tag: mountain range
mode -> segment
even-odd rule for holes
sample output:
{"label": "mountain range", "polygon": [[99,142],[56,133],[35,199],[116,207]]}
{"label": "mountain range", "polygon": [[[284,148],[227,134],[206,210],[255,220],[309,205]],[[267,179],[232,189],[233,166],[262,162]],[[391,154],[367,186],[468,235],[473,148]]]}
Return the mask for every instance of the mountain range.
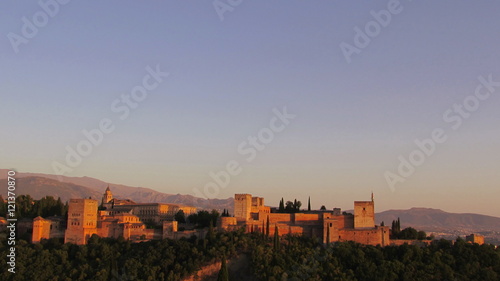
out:
{"label": "mountain range", "polygon": [[[141,187],[133,187],[124,185],[108,183],[91,177],[70,177],[36,173],[16,173],[16,195],[28,194],[37,199],[47,195],[58,197],[64,202],[72,198],[91,198],[100,200],[108,184],[115,198],[130,199],[138,203],[150,203],[154,202],[184,204],[207,210],[215,209],[221,211],[227,208],[232,214],[234,207],[233,198],[221,199],[208,199],[198,198],[190,195],[170,194],[159,192],[152,189]],[[400,218],[402,227],[412,227],[432,233],[439,237],[449,238],[453,239],[457,236],[462,236],[474,233],[482,233],[490,243],[500,243],[500,218],[478,214],[462,213],[450,213],[439,209],[421,208],[412,208],[407,210],[389,210],[381,212],[375,214],[377,224],[384,222],[386,226],[391,226],[391,222]],[[7,169],[0,169],[0,186],[7,186]],[[6,189],[0,189],[0,194],[5,198]]]}
{"label": "mountain range", "polygon": [[[16,187],[16,195],[27,194],[36,199],[49,195],[60,198],[64,202],[72,198],[92,198],[100,201],[105,190],[109,186],[114,197],[121,199],[129,199],[138,203],[170,203],[194,206],[201,209],[215,209],[221,211],[225,209],[233,210],[233,198],[221,199],[207,199],[195,197],[190,195],[172,194],[168,194],[156,191],[152,189],[141,187],[133,187],[124,185],[108,183],[91,177],[70,177],[46,174],[34,173],[26,173],[18,172],[15,177],[17,182]],[[0,169],[0,186],[7,186],[7,169]],[[6,189],[1,189],[0,193],[5,199],[6,193]]]}

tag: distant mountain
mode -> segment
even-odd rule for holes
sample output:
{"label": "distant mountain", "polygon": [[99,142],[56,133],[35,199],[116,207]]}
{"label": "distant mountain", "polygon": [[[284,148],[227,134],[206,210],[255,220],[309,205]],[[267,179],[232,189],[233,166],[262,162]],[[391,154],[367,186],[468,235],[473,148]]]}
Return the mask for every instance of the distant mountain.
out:
{"label": "distant mountain", "polygon": [[[44,196],[49,195],[59,197],[64,201],[70,198],[86,198],[91,197],[95,199],[100,200],[108,184],[106,182],[90,177],[70,177],[53,175],[36,173],[27,173],[17,172],[16,177],[18,182],[17,187],[17,195],[30,194],[33,198],[38,199]],[[130,199],[138,203],[150,203],[154,202],[163,203],[171,203],[188,205],[203,209],[215,209],[220,210],[229,209],[231,213],[234,208],[233,198],[221,199],[205,199],[187,195],[162,193],[149,188],[137,187],[109,183],[109,187],[115,197],[122,199]],[[0,186],[6,186],[7,169],[0,169],[0,182],[5,184]],[[0,194],[4,194],[6,190],[2,190]]]}
{"label": "distant mountain", "polygon": [[[48,195],[55,197],[55,198],[60,197],[63,202],[67,201],[72,198],[91,198],[100,200],[101,196],[101,193],[86,187],[70,183],[63,183],[49,178],[29,176],[31,177],[26,177],[16,178],[16,188],[15,195],[24,195],[28,194],[36,200]],[[5,188],[0,189],[0,193],[5,199],[6,197],[7,189]],[[7,186],[7,179],[0,179],[0,186]]]}
{"label": "distant mountain", "polygon": [[379,213],[376,214],[376,223],[379,224],[384,221],[386,226],[390,226],[392,221],[400,218],[402,227],[407,227],[409,226],[427,231],[447,231],[451,230],[460,231],[473,231],[477,232],[482,231],[500,231],[500,218],[490,216],[466,213],[449,213],[438,209],[424,208],[414,208],[407,210],[390,210]]}

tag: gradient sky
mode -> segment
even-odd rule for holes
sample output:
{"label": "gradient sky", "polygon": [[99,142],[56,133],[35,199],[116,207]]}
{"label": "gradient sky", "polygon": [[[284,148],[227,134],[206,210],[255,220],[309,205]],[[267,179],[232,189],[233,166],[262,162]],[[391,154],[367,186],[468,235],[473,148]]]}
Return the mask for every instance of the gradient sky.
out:
{"label": "gradient sky", "polygon": [[[453,212],[473,212],[500,216],[500,181],[498,160],[500,156],[500,88],[454,132],[443,120],[442,114],[475,92],[479,76],[492,75],[494,81],[500,81],[500,1],[401,1],[403,10],[348,64],[339,46],[342,41],[353,45],[355,26],[362,28],[373,18],[369,11],[386,9],[388,1],[244,1],[220,20],[211,1],[123,1],[73,1],[61,7],[58,13],[15,53],[8,38],[8,33],[22,34],[23,17],[30,19],[41,9],[37,1],[3,1],[0,5],[0,111],[3,117],[0,128],[0,166],[24,172],[53,173],[53,161],[64,163],[66,145],[73,147],[83,139],[82,130],[96,129],[101,118],[111,118],[117,128],[67,176],[89,176],[113,183],[147,187],[168,193],[194,194],[211,181],[209,171],[221,171],[229,160],[237,160],[244,170],[217,196],[223,199],[242,192],[265,197],[267,205],[277,206],[282,196],[287,200],[300,199],[305,205],[310,195],[314,209],[319,207],[351,209],[353,200],[369,200],[371,190],[375,193],[377,211],[415,207],[431,207]],[[384,177],[385,170],[396,172],[399,154],[406,157],[416,148],[414,140],[428,138],[434,128],[444,128],[448,137],[414,174],[392,192]],[[238,145],[267,126],[275,108],[284,108],[297,116],[250,164],[237,151]],[[156,67],[171,74],[123,121],[110,108],[113,101],[140,84],[148,66]]]}

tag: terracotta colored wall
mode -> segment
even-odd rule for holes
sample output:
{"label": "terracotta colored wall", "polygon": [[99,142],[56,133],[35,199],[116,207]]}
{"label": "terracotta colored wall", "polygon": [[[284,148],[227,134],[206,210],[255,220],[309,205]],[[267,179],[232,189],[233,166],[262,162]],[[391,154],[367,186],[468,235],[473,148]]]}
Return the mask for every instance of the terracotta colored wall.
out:
{"label": "terracotta colored wall", "polygon": [[354,227],[357,228],[372,228],[375,226],[374,209],[374,202],[370,201],[357,201],[355,202],[354,203]]}
{"label": "terracotta colored wall", "polygon": [[354,241],[358,243],[370,245],[375,245],[373,246],[379,245],[383,246],[388,245],[389,241],[389,234],[388,227],[376,227],[378,228],[363,230],[356,229],[352,230],[339,230],[340,241]]}
{"label": "terracotta colored wall", "polygon": [[235,194],[234,205],[234,213],[235,217],[239,220],[248,220],[250,217],[252,198],[250,194]]}
{"label": "terracotta colored wall", "polygon": [[50,225],[51,225],[50,221],[43,219],[35,218],[33,222],[33,224],[32,243],[37,243],[41,241],[41,239],[49,239],[50,237]]}

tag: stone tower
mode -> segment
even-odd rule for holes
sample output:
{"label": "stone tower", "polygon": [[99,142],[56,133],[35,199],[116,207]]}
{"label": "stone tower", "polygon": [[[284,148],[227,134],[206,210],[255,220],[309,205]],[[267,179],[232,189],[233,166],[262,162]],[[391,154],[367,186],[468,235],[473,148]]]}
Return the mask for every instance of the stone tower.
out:
{"label": "stone tower", "polygon": [[108,203],[113,199],[113,196],[110,190],[109,185],[108,185],[106,189],[104,194],[103,195],[102,202],[103,206]]}
{"label": "stone tower", "polygon": [[32,243],[37,243],[41,241],[41,239],[49,239],[50,237],[50,228],[51,224],[48,220],[41,218],[43,217],[37,216],[33,221]]}
{"label": "stone tower", "polygon": [[246,221],[246,220],[250,219],[250,215],[252,207],[252,196],[249,194],[235,194],[234,205],[234,215],[238,221]]}
{"label": "stone tower", "polygon": [[354,228],[375,228],[374,202],[373,197],[373,193],[372,192],[372,201],[354,201]]}
{"label": "stone tower", "polygon": [[65,243],[71,243],[81,245],[86,244],[88,240],[93,234],[97,234],[97,223],[98,201],[90,199],[71,199],[69,203],[68,216],[67,228],[65,234]]}

